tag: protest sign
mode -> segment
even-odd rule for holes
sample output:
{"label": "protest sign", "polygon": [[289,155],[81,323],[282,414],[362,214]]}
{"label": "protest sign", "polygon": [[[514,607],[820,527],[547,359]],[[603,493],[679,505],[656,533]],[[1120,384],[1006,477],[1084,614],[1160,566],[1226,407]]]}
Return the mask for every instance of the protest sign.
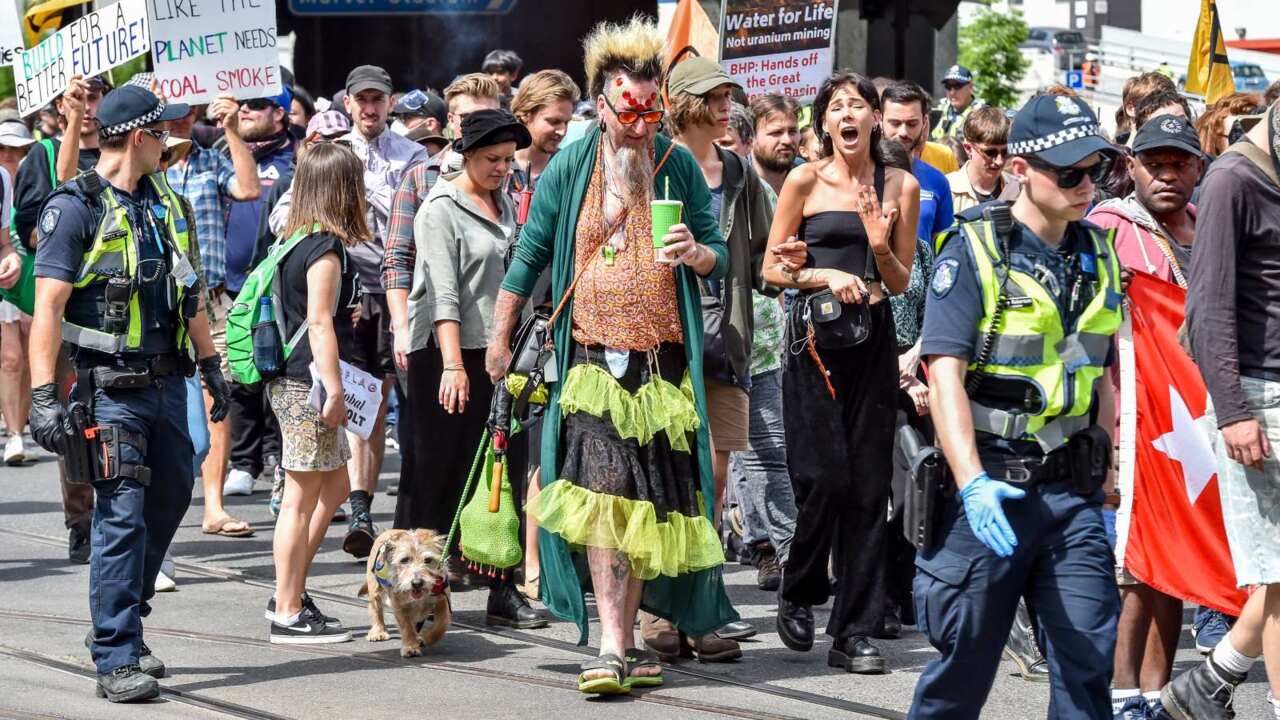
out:
{"label": "protest sign", "polygon": [[121,0],[77,19],[28,50],[15,52],[12,63],[19,113],[24,116],[34,113],[69,88],[71,76],[80,75],[86,78],[97,76],[148,51],[150,47],[149,25],[144,0]]}
{"label": "protest sign", "polygon": [[193,104],[210,103],[219,93],[228,92],[240,100],[278,95],[281,91],[280,62],[277,44],[276,5],[274,0],[147,0],[152,25],[153,45],[152,59],[160,91],[171,101]]}
{"label": "protest sign", "polygon": [[770,93],[784,94],[803,104],[814,100],[822,82],[831,74],[834,62],[834,42],[838,0],[722,0],[720,34],[720,61],[727,74],[742,86],[749,98]]}
{"label": "protest sign", "polygon": [[18,9],[17,0],[0,0],[0,62],[11,65],[17,52],[24,50],[24,45]]}
{"label": "protest sign", "polygon": [[[382,400],[382,380],[339,359],[339,366],[346,408],[346,429],[367,440],[370,436],[378,416]],[[324,389],[313,362],[310,366],[312,385],[309,401],[312,407],[321,410],[325,399]]]}

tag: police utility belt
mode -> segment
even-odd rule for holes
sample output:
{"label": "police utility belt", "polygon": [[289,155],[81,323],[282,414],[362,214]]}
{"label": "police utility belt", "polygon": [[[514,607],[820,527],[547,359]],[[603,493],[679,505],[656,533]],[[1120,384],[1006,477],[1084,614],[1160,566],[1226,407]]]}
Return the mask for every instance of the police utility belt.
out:
{"label": "police utility belt", "polygon": [[141,464],[124,461],[123,446],[132,446],[142,458],[146,456],[148,444],[146,436],[115,425],[100,424],[95,421],[94,400],[96,389],[127,390],[148,388],[157,378],[176,375],[190,375],[193,367],[189,359],[174,353],[133,360],[123,360],[114,365],[86,366],[76,368],[78,396],[85,399],[71,402],[68,408],[70,428],[67,450],[64,458],[69,481],[82,484],[109,483],[127,479],[148,487],[151,476],[150,468]]}

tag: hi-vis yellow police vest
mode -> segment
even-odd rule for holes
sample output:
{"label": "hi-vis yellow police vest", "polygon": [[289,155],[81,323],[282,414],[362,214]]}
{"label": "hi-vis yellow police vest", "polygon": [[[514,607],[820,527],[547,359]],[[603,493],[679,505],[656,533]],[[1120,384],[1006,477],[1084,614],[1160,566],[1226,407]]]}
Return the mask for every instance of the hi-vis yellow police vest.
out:
{"label": "hi-vis yellow police vest", "polygon": [[[1088,233],[1093,270],[1096,274],[1095,295],[1068,329],[1052,294],[1034,277],[1006,264],[992,223],[983,221],[960,224],[974,257],[982,291],[983,317],[978,332],[994,334],[989,356],[981,370],[972,362],[968,370],[997,378],[1030,382],[1038,389],[1043,405],[1035,412],[1015,412],[989,407],[974,399],[969,400],[975,428],[1008,439],[1035,439],[1047,453],[1061,446],[1071,434],[1087,427],[1095,382],[1103,376],[1112,338],[1122,323],[1120,267],[1112,242],[1114,231],[1093,230]],[[1001,286],[1007,274],[1003,312],[997,314],[997,303],[1001,302]],[[998,326],[991,327],[998,316]],[[1083,270],[1089,272],[1088,261]]]}
{"label": "hi-vis yellow police vest", "polygon": [[[142,314],[139,307],[138,248],[138,230],[131,226],[128,210],[120,203],[111,185],[94,178],[101,185],[97,196],[103,204],[102,216],[93,242],[83,257],[80,270],[73,285],[74,291],[105,288],[111,277],[123,277],[132,281],[127,310],[127,325],[122,333],[107,332],[103,327],[83,327],[62,319],[62,339],[81,348],[112,354],[140,350],[142,342]],[[188,263],[190,236],[187,219],[183,213],[181,201],[169,185],[163,173],[155,173],[144,177],[151,182],[159,198],[163,212],[171,267]],[[176,297],[173,310],[176,320],[175,350],[188,352],[188,341],[186,321],[179,309],[188,290],[181,282],[175,282]],[[80,176],[67,185],[80,182]],[[77,185],[77,189],[84,190],[84,185]]]}

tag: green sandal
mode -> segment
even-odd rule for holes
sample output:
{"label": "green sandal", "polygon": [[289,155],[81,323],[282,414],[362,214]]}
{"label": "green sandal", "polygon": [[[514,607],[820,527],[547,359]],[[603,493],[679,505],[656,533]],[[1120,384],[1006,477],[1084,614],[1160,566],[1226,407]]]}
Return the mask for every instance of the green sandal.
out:
{"label": "green sandal", "polygon": [[[629,648],[625,651],[628,674],[624,684],[629,687],[640,688],[658,687],[663,685],[662,666],[657,654],[636,648]],[[656,668],[659,673],[650,675],[636,675],[634,670]]]}
{"label": "green sandal", "polygon": [[[615,654],[608,653],[584,662],[580,667],[581,672],[578,678],[579,691],[585,694],[614,695],[626,694],[630,692],[630,685],[623,681],[626,677],[626,666],[622,658]],[[587,673],[598,670],[609,670],[613,676],[599,677],[588,679],[584,677]]]}

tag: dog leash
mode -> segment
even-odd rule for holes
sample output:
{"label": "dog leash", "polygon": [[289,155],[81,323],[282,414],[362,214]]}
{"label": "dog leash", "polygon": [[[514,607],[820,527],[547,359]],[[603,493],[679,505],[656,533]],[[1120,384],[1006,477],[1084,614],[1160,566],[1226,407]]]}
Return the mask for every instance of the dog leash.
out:
{"label": "dog leash", "polygon": [[460,516],[468,501],[471,490],[478,476],[481,462],[485,455],[491,441],[490,430],[486,427],[483,434],[470,470],[467,477],[467,481],[462,494],[460,502],[455,512],[444,546],[446,556],[451,553],[454,537],[460,523]]}

